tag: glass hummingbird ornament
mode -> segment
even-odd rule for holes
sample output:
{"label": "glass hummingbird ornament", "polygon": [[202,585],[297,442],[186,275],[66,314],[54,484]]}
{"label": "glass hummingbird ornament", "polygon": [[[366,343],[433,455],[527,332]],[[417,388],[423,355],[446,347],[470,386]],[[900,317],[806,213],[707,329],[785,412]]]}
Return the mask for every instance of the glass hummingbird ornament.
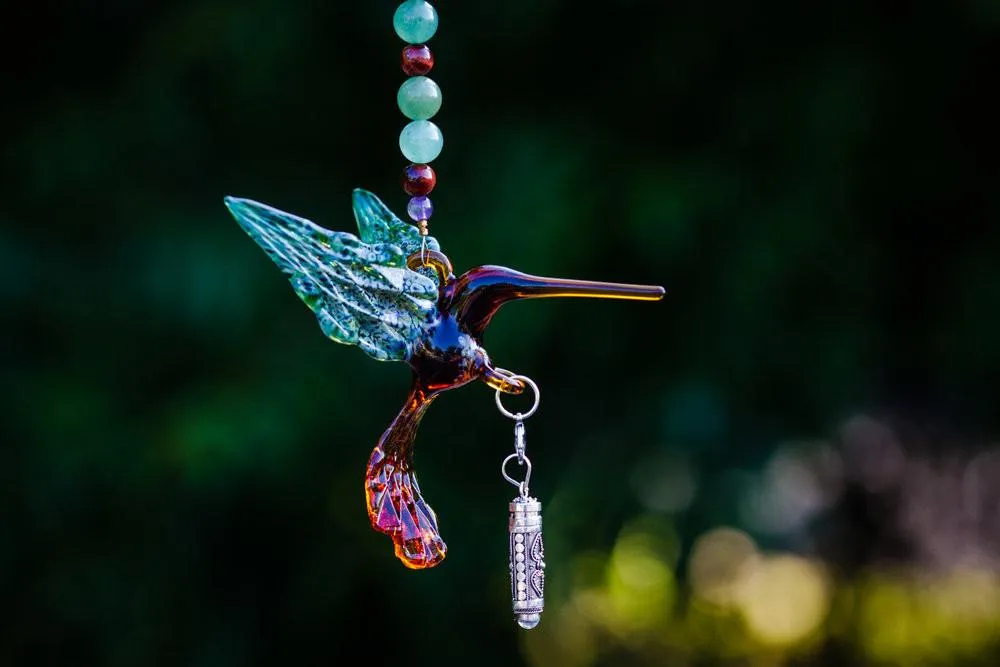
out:
{"label": "glass hummingbird ornament", "polygon": [[440,535],[436,513],[423,498],[414,472],[413,447],[419,424],[430,405],[442,392],[479,380],[504,393],[520,393],[526,385],[516,377],[495,367],[483,346],[483,334],[497,310],[507,302],[518,299],[548,297],[587,297],[657,301],[666,293],[662,287],[537,277],[499,266],[479,266],[456,278],[449,259],[440,250],[439,242],[399,219],[372,193],[357,188],[353,194],[353,208],[359,235],[327,230],[310,221],[252,200],[227,197],[224,202],[240,225],[288,277],[295,292],[315,314],[324,335],[341,344],[356,345],[376,360],[406,362],[412,370],[412,385],[403,407],[379,440],[369,458],[365,478],[365,497],[371,526],[392,538],[397,556],[409,569],[434,567],[445,558],[447,547]]}

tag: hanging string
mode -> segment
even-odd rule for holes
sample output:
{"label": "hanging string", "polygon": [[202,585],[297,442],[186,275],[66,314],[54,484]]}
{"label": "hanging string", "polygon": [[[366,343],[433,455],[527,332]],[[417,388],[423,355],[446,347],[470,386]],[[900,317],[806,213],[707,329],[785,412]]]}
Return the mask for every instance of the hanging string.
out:
{"label": "hanging string", "polygon": [[434,66],[434,57],[426,43],[433,37],[438,27],[438,17],[435,8],[425,0],[406,0],[397,9],[393,18],[394,29],[399,37],[408,44],[402,49],[401,60],[402,71],[409,77],[400,87],[397,96],[397,104],[403,115],[410,120],[400,133],[399,144],[402,154],[411,163],[404,168],[402,183],[404,191],[411,197],[407,206],[407,213],[419,228],[424,240],[422,255],[426,255],[426,237],[428,233],[428,222],[434,211],[429,195],[436,185],[436,175],[429,163],[439,156],[443,147],[443,135],[437,125],[430,120],[440,109],[442,101],[441,91],[437,84],[427,76]]}

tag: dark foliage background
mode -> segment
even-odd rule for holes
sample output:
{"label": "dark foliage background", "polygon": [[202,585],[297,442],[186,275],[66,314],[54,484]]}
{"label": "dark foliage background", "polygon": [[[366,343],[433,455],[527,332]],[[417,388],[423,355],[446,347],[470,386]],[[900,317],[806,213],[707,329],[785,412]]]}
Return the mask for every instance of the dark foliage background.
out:
{"label": "dark foliage background", "polygon": [[526,636],[511,623],[506,577],[506,505],[512,493],[497,469],[510,447],[510,429],[482,385],[447,394],[428,413],[416,449],[421,486],[437,511],[451,552],[442,567],[415,574],[398,565],[386,538],[369,530],[361,493],[367,453],[405,396],[409,371],[328,342],[280,274],[223,209],[223,194],[252,197],[337,229],[352,229],[350,189],[365,186],[402,213],[398,41],[390,25],[395,2],[27,2],[2,23],[3,79],[0,191],[3,417],[0,432],[0,665],[314,665],[344,662],[358,650],[375,664],[690,665],[997,664],[1000,620],[998,409],[1000,279],[994,88],[1000,8],[989,0],[889,4],[858,2],[441,2],[434,77],[445,92],[433,231],[460,270],[489,262],[543,275],[664,284],[671,291],[661,304],[546,300],[509,305],[486,338],[492,358],[539,381],[543,408],[528,424],[536,493],[547,507],[548,609],[539,628]]}

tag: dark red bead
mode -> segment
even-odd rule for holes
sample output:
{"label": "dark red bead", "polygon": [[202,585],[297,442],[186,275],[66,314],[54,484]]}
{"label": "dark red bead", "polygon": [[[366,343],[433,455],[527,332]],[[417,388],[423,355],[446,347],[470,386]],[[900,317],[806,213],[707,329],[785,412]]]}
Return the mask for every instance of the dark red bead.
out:
{"label": "dark red bead", "polygon": [[408,45],[402,50],[401,63],[402,69],[404,73],[410,76],[418,76],[425,75],[430,72],[434,64],[434,59],[431,51],[427,45]]}
{"label": "dark red bead", "polygon": [[428,195],[434,188],[436,184],[436,175],[433,169],[427,164],[410,164],[404,170],[404,174],[402,182],[403,188],[407,194],[416,197],[420,197]]}

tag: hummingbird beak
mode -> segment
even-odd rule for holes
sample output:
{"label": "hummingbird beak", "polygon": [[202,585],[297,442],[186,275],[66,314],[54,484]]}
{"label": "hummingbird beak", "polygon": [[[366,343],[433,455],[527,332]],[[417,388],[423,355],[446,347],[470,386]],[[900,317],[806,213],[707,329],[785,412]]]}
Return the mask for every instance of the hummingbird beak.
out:
{"label": "hummingbird beak", "polygon": [[455,283],[448,310],[477,337],[481,335],[498,309],[505,303],[512,300],[529,298],[574,297],[650,301],[661,300],[665,294],[665,289],[659,286],[641,285],[532,276],[500,266],[482,266],[471,270],[460,277]]}

